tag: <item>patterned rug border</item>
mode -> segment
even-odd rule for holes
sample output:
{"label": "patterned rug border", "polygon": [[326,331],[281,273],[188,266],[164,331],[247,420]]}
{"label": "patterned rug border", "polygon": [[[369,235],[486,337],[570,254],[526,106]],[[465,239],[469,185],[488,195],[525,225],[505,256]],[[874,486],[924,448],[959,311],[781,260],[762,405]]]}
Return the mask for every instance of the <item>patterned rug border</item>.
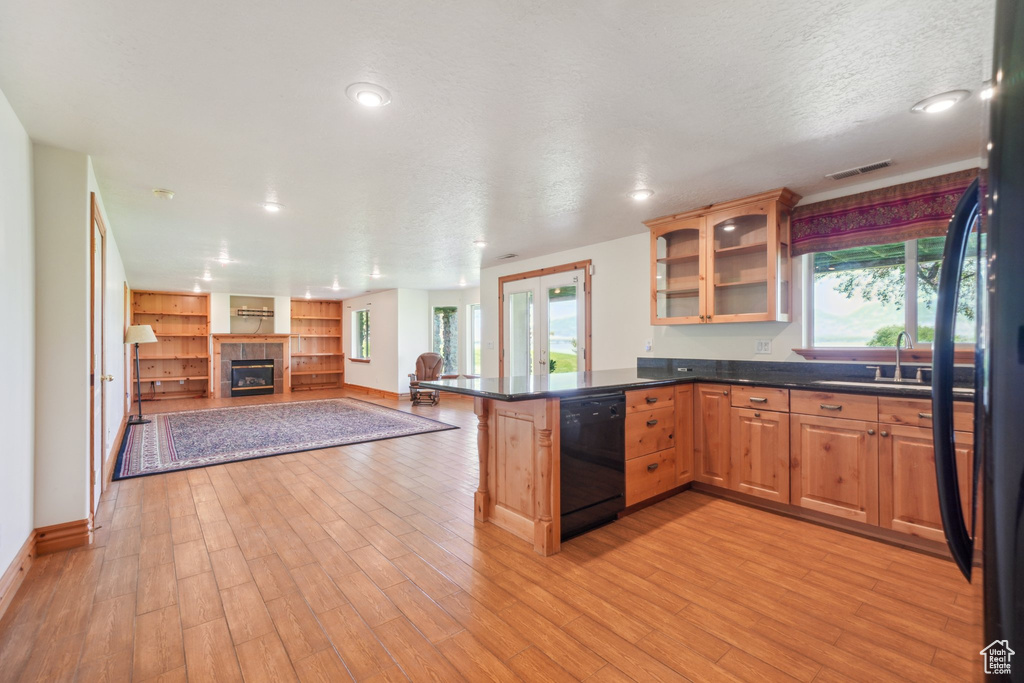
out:
{"label": "patterned rug border", "polygon": [[377,408],[411,415],[419,419],[439,425],[436,429],[408,434],[392,436],[375,437],[339,444],[310,447],[239,458],[223,462],[187,466],[159,471],[120,476],[126,447],[130,440],[133,425],[126,425],[114,467],[111,474],[111,481],[116,481],[140,478],[234,463],[337,447],[416,436],[459,429],[459,426],[446,423],[410,412],[384,406],[368,401],[351,397],[332,398],[305,399],[294,401],[261,403],[156,413],[144,417],[152,419],[174,415],[242,409],[263,406],[284,405],[296,403],[311,403],[341,401],[350,401],[363,404]]}

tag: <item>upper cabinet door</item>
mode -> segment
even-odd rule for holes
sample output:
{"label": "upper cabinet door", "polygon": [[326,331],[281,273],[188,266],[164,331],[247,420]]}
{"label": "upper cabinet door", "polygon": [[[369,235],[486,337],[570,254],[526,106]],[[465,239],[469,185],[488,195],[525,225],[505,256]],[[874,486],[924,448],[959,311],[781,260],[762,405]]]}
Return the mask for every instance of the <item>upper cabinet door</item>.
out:
{"label": "upper cabinet door", "polygon": [[677,219],[652,228],[651,235],[652,268],[651,273],[651,314],[652,324],[687,324],[703,322],[706,314],[705,293],[706,252],[703,217]]}
{"label": "upper cabinet door", "polygon": [[707,217],[708,229],[709,294],[707,314],[711,322],[735,322],[772,320],[776,301],[775,279],[777,270],[771,267],[776,252],[775,203],[766,201],[713,213]]}

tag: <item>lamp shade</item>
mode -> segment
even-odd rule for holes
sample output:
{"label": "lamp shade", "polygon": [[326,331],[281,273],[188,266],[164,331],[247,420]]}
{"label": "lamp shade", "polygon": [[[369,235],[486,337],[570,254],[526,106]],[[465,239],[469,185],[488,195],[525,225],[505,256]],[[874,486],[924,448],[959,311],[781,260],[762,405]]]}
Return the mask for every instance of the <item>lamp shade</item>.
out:
{"label": "lamp shade", "polygon": [[152,343],[158,341],[150,325],[131,325],[126,332],[125,341],[126,344],[144,343]]}

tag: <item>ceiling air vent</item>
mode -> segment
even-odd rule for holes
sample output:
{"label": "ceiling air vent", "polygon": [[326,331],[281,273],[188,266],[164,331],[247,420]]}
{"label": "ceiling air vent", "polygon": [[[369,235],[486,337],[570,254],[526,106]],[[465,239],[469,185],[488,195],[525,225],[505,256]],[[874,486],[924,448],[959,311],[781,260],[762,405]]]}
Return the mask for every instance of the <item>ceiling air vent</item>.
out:
{"label": "ceiling air vent", "polygon": [[518,257],[518,255],[513,253],[509,253],[496,257],[496,260],[506,260],[513,259]]}
{"label": "ceiling air vent", "polygon": [[891,159],[881,161],[876,162],[859,167],[825,175],[827,178],[838,181],[851,177],[864,174],[894,165]]}

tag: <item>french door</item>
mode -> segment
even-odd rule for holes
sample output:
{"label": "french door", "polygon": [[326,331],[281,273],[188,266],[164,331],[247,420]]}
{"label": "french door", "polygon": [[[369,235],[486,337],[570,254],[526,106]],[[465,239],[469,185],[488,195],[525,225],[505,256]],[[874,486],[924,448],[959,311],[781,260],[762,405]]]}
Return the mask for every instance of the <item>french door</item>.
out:
{"label": "french door", "polygon": [[106,373],[105,338],[104,331],[106,316],[105,296],[106,286],[106,230],[95,199],[95,193],[90,194],[91,211],[90,232],[91,252],[90,275],[90,383],[91,387],[89,468],[90,472],[90,512],[95,513],[103,487],[103,463],[107,448],[106,427],[106,382],[113,381],[113,376]]}
{"label": "french door", "polygon": [[502,283],[502,311],[503,321],[502,370],[505,377],[538,376],[581,371],[585,370],[587,353],[585,271],[580,269]]}

